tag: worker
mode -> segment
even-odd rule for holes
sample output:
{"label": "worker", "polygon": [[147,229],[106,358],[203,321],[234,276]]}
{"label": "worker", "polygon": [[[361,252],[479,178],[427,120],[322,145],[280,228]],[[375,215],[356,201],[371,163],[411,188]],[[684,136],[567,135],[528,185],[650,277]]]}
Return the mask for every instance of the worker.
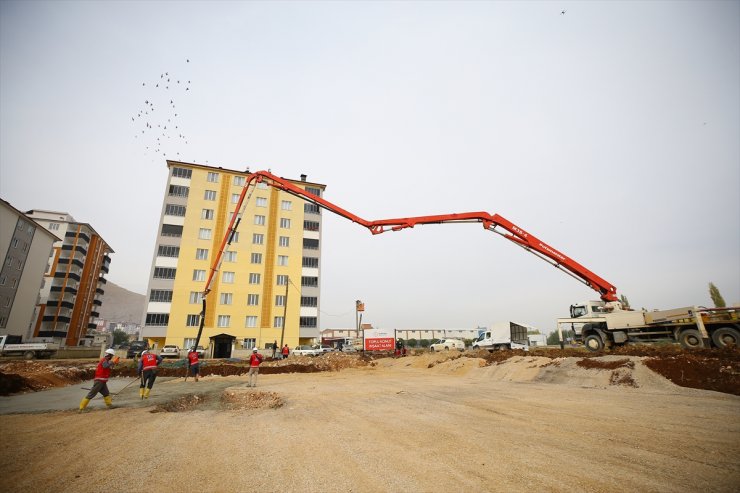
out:
{"label": "worker", "polygon": [[284,359],[288,358],[289,352],[290,352],[289,348],[287,344],[285,344],[282,349],[281,351],[282,355],[283,360]]}
{"label": "worker", "polygon": [[140,399],[148,399],[155,380],[157,375],[157,366],[163,361],[162,357],[153,353],[148,350],[143,350],[138,365],[138,373],[141,379],[140,390]]}
{"label": "worker", "polygon": [[110,377],[112,367],[119,362],[120,358],[115,355],[115,351],[111,348],[105,350],[105,354],[98,364],[94,376],[94,383],[88,394],[81,400],[78,411],[83,412],[86,408],[90,400],[94,398],[98,393],[102,393],[105,404],[108,408],[112,408],[112,399],[106,383]]}
{"label": "worker", "polygon": [[276,340],[275,340],[272,345],[272,359],[275,359],[278,346]]}
{"label": "worker", "polygon": [[188,357],[189,367],[190,374],[194,376],[195,383],[199,381],[199,356],[196,350],[195,346],[190,348],[187,357]]}
{"label": "worker", "polygon": [[257,348],[255,347],[250,358],[249,381],[247,385],[249,387],[256,387],[256,382],[259,371],[259,366],[263,360],[263,356],[259,353]]}

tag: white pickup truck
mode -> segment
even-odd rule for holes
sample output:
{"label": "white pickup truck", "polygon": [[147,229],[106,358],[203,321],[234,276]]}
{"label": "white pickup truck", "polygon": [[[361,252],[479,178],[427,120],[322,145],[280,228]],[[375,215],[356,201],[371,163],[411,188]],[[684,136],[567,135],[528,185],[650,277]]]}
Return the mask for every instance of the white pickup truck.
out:
{"label": "white pickup truck", "polygon": [[0,338],[0,355],[5,356],[21,356],[24,358],[29,360],[34,358],[49,358],[56,353],[59,348],[58,344],[52,343],[46,343],[42,342],[32,343],[6,344],[7,335],[2,335]]}

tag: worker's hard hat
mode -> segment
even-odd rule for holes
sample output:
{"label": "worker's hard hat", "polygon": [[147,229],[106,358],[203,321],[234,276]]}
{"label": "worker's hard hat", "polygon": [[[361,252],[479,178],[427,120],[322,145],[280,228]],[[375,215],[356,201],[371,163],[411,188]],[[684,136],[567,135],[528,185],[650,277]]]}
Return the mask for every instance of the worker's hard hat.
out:
{"label": "worker's hard hat", "polygon": [[141,355],[148,353],[148,351],[149,350],[145,349],[141,352]]}
{"label": "worker's hard hat", "polygon": [[253,348],[253,352],[258,352],[258,348],[254,347],[256,348]]}
{"label": "worker's hard hat", "polygon": [[195,345],[194,347],[193,345],[190,349],[191,351],[195,351],[196,349]]}
{"label": "worker's hard hat", "polygon": [[115,350],[114,350],[111,348],[107,349],[106,349],[105,353],[111,355],[115,355]]}

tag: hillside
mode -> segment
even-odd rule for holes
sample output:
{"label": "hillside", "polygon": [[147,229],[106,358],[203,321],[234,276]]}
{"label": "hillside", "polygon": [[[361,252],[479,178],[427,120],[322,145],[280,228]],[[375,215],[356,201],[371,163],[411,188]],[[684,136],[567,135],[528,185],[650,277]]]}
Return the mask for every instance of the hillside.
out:
{"label": "hillside", "polygon": [[142,320],[146,307],[146,296],[141,294],[130,291],[109,281],[108,281],[104,288],[105,292],[100,309],[100,318],[104,319],[110,322],[127,322],[140,324]]}

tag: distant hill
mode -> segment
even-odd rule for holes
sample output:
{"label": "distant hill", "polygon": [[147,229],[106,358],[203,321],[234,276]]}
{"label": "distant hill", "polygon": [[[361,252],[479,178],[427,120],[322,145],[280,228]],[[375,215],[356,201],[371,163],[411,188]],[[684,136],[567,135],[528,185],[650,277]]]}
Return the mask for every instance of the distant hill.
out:
{"label": "distant hill", "polygon": [[127,322],[141,324],[146,308],[146,295],[135,293],[108,281],[103,288],[105,292],[99,312],[101,318],[111,322]]}

